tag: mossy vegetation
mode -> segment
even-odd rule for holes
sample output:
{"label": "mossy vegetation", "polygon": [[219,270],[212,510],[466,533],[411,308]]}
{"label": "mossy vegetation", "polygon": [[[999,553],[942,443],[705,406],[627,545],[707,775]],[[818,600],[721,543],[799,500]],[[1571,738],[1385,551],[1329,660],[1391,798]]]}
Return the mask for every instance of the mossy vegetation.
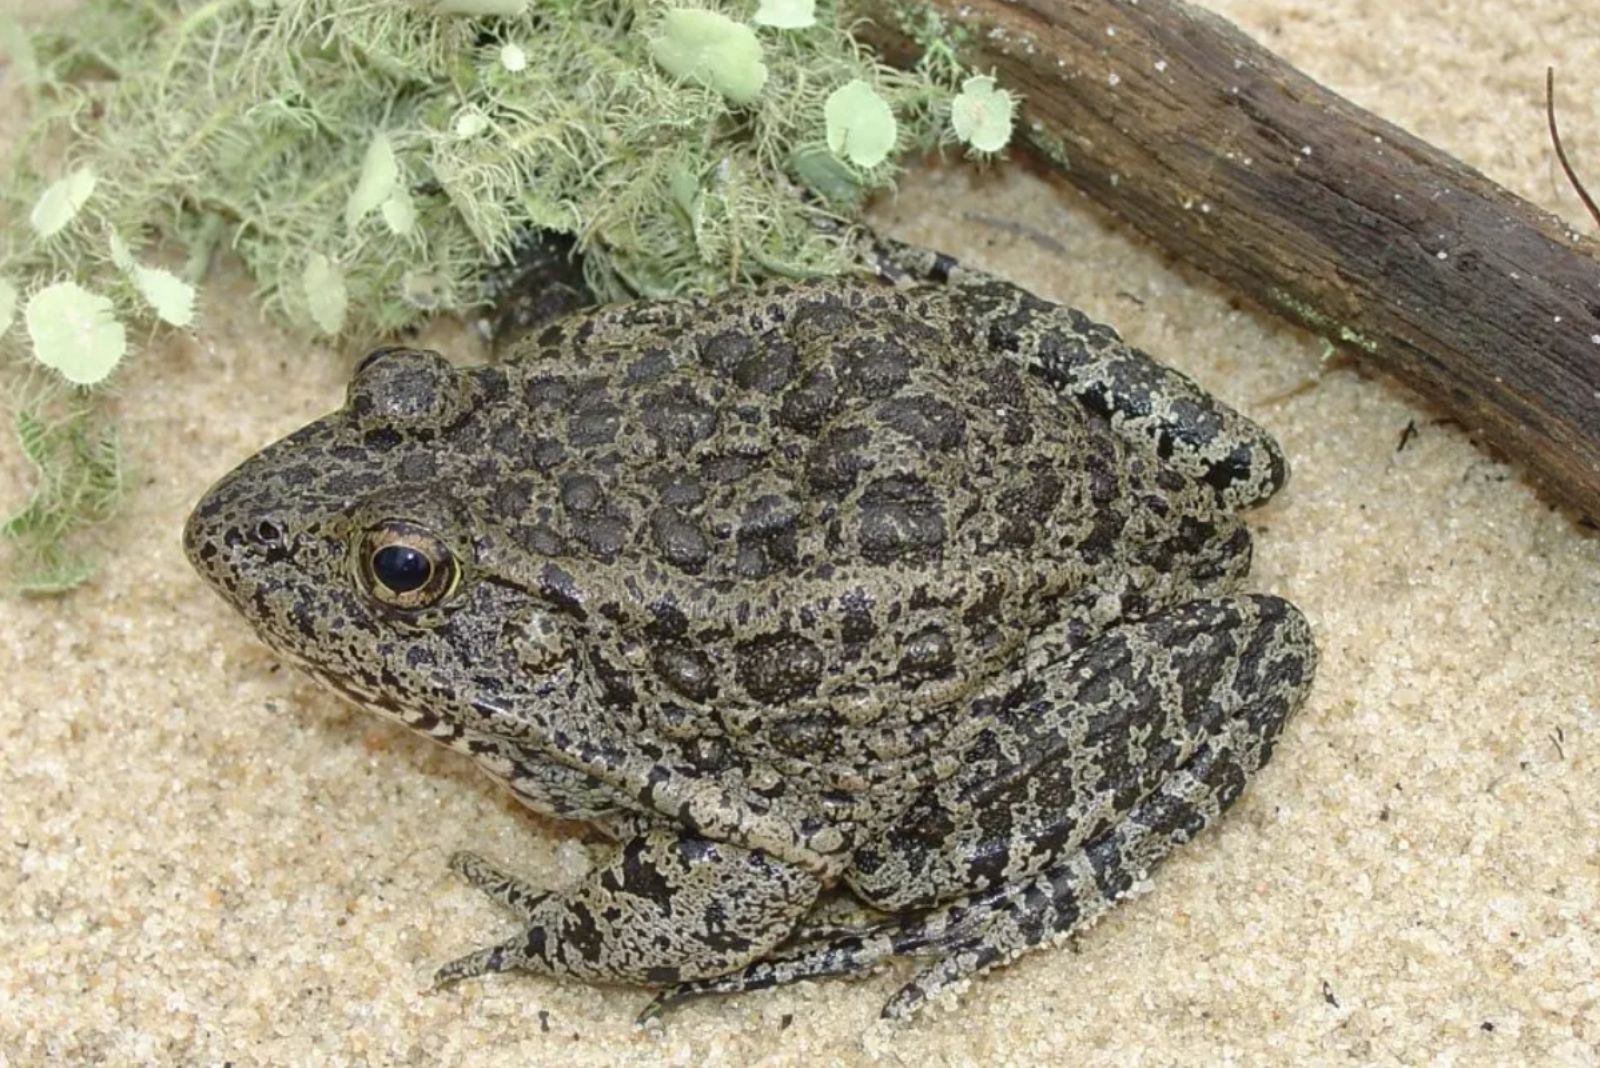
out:
{"label": "mossy vegetation", "polygon": [[241,257],[268,313],[311,334],[367,342],[439,313],[464,313],[483,303],[482,277],[529,227],[572,235],[592,288],[604,298],[702,293],[772,277],[836,274],[851,262],[853,215],[872,192],[890,186],[904,154],[959,143],[976,156],[999,150],[1010,130],[1012,99],[986,78],[965,78],[948,48],[932,47],[917,70],[890,69],[856,43],[833,0],[692,0],[687,6],[632,0],[89,0],[68,19],[0,34],[11,70],[30,93],[31,123],[0,201],[0,359],[19,379],[16,428],[40,473],[34,501],[6,527],[27,588],[64,588],[88,572],[67,538],[107,513],[115,497],[116,447],[93,393],[149,328],[185,329],[206,299],[205,268],[220,249]]}

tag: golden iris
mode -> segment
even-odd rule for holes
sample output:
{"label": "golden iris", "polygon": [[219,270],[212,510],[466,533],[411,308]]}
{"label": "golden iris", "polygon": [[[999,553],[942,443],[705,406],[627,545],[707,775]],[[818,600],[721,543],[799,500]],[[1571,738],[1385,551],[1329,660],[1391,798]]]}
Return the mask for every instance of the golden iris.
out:
{"label": "golden iris", "polygon": [[453,592],[459,580],[460,572],[456,559],[442,539],[425,527],[394,519],[380,524],[364,532],[360,554],[362,578],[371,596],[386,606],[411,611],[427,608],[440,603]]}

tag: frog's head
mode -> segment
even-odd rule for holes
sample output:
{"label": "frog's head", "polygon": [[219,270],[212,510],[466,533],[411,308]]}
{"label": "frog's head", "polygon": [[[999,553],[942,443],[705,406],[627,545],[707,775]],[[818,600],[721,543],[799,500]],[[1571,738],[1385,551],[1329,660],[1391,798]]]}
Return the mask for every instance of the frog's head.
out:
{"label": "frog's head", "polygon": [[538,609],[516,583],[492,582],[477,513],[489,475],[483,471],[483,413],[505,404],[506,377],[495,368],[456,369],[433,351],[381,349],[364,359],[351,382],[345,406],[253,456],[210,489],[194,510],[184,532],[185,551],[196,570],[249,621],[267,644],[366,706],[413,722],[472,701],[494,701],[509,680],[528,676],[498,661],[517,645],[502,636],[506,626],[536,627]]}

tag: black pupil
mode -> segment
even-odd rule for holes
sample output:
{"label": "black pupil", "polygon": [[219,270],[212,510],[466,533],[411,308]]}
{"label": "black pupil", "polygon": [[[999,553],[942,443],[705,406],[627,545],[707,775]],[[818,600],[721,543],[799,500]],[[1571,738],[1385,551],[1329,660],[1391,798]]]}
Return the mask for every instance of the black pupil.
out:
{"label": "black pupil", "polygon": [[398,594],[413,592],[426,584],[431,575],[432,567],[427,557],[416,549],[401,545],[389,545],[377,551],[372,558],[373,574],[391,591]]}

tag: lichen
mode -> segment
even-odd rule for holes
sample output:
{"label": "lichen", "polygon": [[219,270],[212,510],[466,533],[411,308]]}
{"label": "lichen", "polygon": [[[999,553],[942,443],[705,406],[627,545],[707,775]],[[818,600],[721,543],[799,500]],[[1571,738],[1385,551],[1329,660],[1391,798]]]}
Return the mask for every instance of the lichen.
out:
{"label": "lichen", "polygon": [[[705,293],[774,276],[821,276],[846,269],[853,251],[852,218],[869,194],[894,182],[900,156],[955,142],[949,112],[964,73],[945,38],[933,36],[924,62],[912,72],[887,67],[854,41],[834,0],[819,0],[809,27],[750,26],[754,0],[693,0],[695,17],[653,0],[381,0],[86,0],[71,17],[0,37],[32,96],[32,124],[17,152],[21,167],[0,192],[0,277],[24,303],[53,283],[72,280],[83,299],[59,312],[87,322],[90,301],[139,338],[186,307],[191,286],[205,305],[204,270],[218,248],[238,254],[255,280],[262,305],[284,324],[341,339],[373,340],[439,313],[464,313],[483,303],[482,277],[529,227],[573,236],[592,287],[603,298]],[[88,480],[91,451],[61,444],[29,453],[41,468],[40,495],[6,531],[19,548],[25,573],[62,557],[61,538],[103,511],[63,488]],[[882,159],[830,152],[825,103],[840,86],[859,81],[894,114],[896,150]],[[59,380],[27,401],[23,411],[71,410],[76,428],[100,421],[92,395]],[[732,55],[699,55],[673,26],[697,20],[725,27]],[[37,343],[20,320],[0,334],[0,366],[32,367]],[[28,224],[45,198],[45,225]]]}
{"label": "lichen", "polygon": [[1024,138],[1037,152],[1064,174],[1071,172],[1070,156],[1064,139],[1053,132],[1039,121],[1035,120],[1025,129]]}
{"label": "lichen", "polygon": [[1345,344],[1352,346],[1372,355],[1377,354],[1378,346],[1375,341],[1346,324],[1340,323],[1282,288],[1274,288],[1268,292],[1272,301],[1317,333],[1326,337],[1334,337]]}

